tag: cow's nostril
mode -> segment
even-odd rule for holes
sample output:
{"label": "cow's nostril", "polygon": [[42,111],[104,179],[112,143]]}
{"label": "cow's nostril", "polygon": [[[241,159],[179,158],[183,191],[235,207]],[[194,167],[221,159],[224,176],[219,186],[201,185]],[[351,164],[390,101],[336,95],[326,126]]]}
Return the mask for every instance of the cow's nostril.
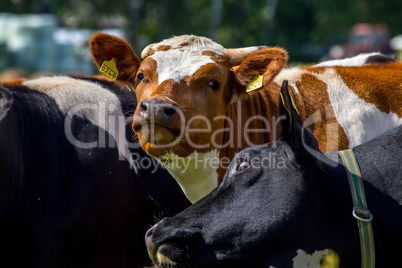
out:
{"label": "cow's nostril", "polygon": [[154,232],[154,230],[153,229],[149,229],[145,234],[145,239],[150,238]]}
{"label": "cow's nostril", "polygon": [[153,234],[153,230],[154,232],[153,228],[152,228],[148,230],[145,235],[145,238],[150,238]]}
{"label": "cow's nostril", "polygon": [[147,111],[148,110],[148,106],[146,102],[142,101],[141,100],[140,106],[140,110],[143,111]]}
{"label": "cow's nostril", "polygon": [[176,113],[176,109],[173,107],[164,107],[163,110],[164,114],[168,116],[172,116]]}
{"label": "cow's nostril", "polygon": [[154,231],[158,225],[160,223],[157,223],[149,229],[148,230],[145,235],[145,238],[148,238],[152,236],[154,232]]}

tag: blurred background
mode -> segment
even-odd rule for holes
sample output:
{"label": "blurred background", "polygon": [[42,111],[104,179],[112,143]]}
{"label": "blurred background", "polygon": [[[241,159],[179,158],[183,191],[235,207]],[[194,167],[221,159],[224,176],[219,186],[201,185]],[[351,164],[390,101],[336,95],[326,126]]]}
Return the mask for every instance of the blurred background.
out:
{"label": "blurred background", "polygon": [[173,35],[190,34],[210,37],[225,47],[230,48],[259,45],[278,46],[285,48],[289,53],[291,64],[309,63],[352,56],[364,52],[378,51],[396,57],[402,57],[402,0],[387,1],[369,0],[254,0],[250,1],[234,0],[0,0],[0,82],[20,76],[33,76],[44,73],[57,74],[81,74],[90,75],[98,73],[92,61],[87,42],[95,31],[108,32],[128,40],[138,55],[147,44],[160,41]]}

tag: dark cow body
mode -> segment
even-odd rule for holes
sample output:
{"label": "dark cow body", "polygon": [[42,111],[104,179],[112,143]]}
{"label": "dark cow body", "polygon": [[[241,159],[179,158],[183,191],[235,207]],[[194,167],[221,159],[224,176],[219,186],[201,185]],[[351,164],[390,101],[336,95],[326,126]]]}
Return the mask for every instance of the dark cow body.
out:
{"label": "dark cow body", "polygon": [[[207,196],[174,217],[164,219],[148,231],[146,237],[148,249],[151,257],[158,265],[169,264],[179,264],[187,267],[306,267],[309,260],[311,267],[317,267],[326,250],[333,250],[338,254],[341,267],[360,267],[361,257],[357,220],[352,216],[353,203],[346,173],[337,153],[325,154],[319,152],[317,142],[311,133],[304,127],[294,109],[290,108],[289,115],[281,104],[283,135],[283,140],[274,143],[246,149],[236,155],[229,168],[221,185]],[[368,207],[374,218],[372,222],[374,236],[377,267],[397,267],[400,263],[400,241],[402,241],[402,127],[400,126],[379,137],[353,149],[362,173]],[[288,93],[283,88],[287,101],[287,106],[291,107]],[[304,253],[313,255],[303,263]],[[262,164],[264,159],[271,162]]]}
{"label": "dark cow body", "polygon": [[[113,138],[104,130],[86,118],[75,115],[71,119],[72,134],[78,141],[87,143],[100,140],[105,135],[105,143],[103,147],[79,148],[67,140],[65,129],[66,113],[62,111],[54,99],[45,93],[33,90],[23,85],[6,87],[0,87],[0,239],[2,246],[0,253],[0,267],[135,267],[149,264],[143,237],[147,228],[164,212],[173,215],[188,206],[188,202],[177,185],[164,168],[157,168],[154,174],[155,165],[143,170],[140,166],[130,167],[128,161],[120,158]],[[115,83],[92,78],[87,78],[117,95],[125,114],[129,119],[136,104],[136,93],[125,91]],[[157,164],[137,146],[129,151],[149,159],[149,163]],[[128,122],[125,135],[128,141],[133,142],[134,135]]]}

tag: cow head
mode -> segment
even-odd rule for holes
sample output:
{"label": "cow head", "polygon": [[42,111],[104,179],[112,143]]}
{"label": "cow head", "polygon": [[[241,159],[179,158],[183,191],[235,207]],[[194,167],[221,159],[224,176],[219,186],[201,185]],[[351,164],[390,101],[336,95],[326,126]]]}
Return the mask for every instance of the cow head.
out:
{"label": "cow head", "polygon": [[138,104],[134,115],[133,128],[137,133],[142,147],[150,154],[158,158],[172,153],[181,157],[185,157],[196,151],[200,153],[205,153],[213,150],[221,145],[225,120],[223,117],[229,104],[246,93],[246,85],[258,74],[264,74],[264,84],[269,83],[287,62],[287,55],[284,50],[277,48],[255,47],[236,49],[227,49],[207,38],[190,35],[178,36],[146,47],[141,54],[143,61],[138,58],[128,44],[124,40],[102,33],[98,33],[92,37],[90,43],[93,57],[98,66],[114,58],[119,72],[117,80],[133,84],[136,89]]}
{"label": "cow head", "polygon": [[[350,231],[345,231],[345,236],[340,237],[338,232],[331,233],[322,225],[329,224],[336,230],[348,216],[349,209],[339,213],[338,209],[327,211],[323,208],[322,198],[327,194],[316,183],[323,185],[326,174],[316,167],[318,160],[306,151],[306,147],[319,151],[313,135],[304,128],[296,111],[292,106],[286,85],[283,89],[285,105],[281,106],[282,126],[284,134],[282,141],[245,149],[236,155],[229,168],[221,185],[207,196],[174,217],[164,219],[147,232],[146,239],[149,254],[155,263],[163,267],[168,264],[174,267],[302,267],[312,266],[318,267],[321,259],[331,249],[342,251],[337,243],[346,237]],[[312,255],[309,263],[301,263],[306,252]],[[332,214],[336,214],[336,220],[326,223],[325,218]],[[358,241],[354,239],[356,249],[350,251],[358,255]],[[350,230],[356,226],[350,218]],[[347,194],[348,188],[347,182],[344,187]],[[350,250],[349,244],[343,250]],[[293,265],[297,263],[302,266]]]}

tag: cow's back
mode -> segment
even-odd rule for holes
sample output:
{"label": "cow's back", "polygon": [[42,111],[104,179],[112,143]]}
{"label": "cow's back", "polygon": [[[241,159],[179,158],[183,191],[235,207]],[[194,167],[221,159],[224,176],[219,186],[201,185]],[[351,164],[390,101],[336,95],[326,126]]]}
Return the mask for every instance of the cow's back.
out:
{"label": "cow's back", "polygon": [[[48,235],[44,235],[45,230],[57,231],[53,228],[54,222],[45,219],[54,213],[59,216],[69,217],[63,209],[61,196],[55,198],[55,194],[59,193],[61,185],[69,172],[67,168],[63,170],[62,163],[71,166],[72,152],[61,139],[63,132],[63,116],[52,99],[39,92],[31,91],[24,87],[18,87],[9,90],[1,88],[2,92],[9,92],[8,99],[9,103],[6,113],[3,106],[3,114],[0,124],[0,140],[1,166],[0,170],[1,186],[0,190],[2,199],[0,219],[3,247],[0,263],[12,265],[20,264],[25,266],[44,261],[44,256],[58,247],[53,243],[49,243],[51,239]],[[23,258],[16,258],[16,252],[28,254]],[[50,198],[52,203],[52,207],[48,207]],[[58,208],[57,212],[50,208]],[[57,219],[62,223],[63,219]],[[38,244],[38,240],[44,242]],[[47,266],[51,264],[46,261]]]}
{"label": "cow's back", "polygon": [[[188,205],[187,201],[174,181],[164,169],[139,170],[123,157],[117,146],[114,137],[102,127],[79,113],[67,116],[68,112],[61,109],[62,105],[43,91],[32,90],[25,86],[17,86],[7,89],[1,88],[0,115],[0,229],[3,245],[3,249],[0,255],[0,266],[40,266],[75,267],[80,266],[103,267],[125,267],[139,265],[145,265],[149,262],[143,240],[145,232],[154,222],[155,213],[161,213],[166,209],[170,216]],[[127,95],[120,89],[110,91],[117,95],[125,108],[135,104],[135,94]],[[138,145],[128,149],[144,158],[149,158]],[[157,179],[171,195],[157,196],[162,190],[154,185]],[[101,145],[88,148],[76,145],[103,141]],[[128,132],[123,135],[135,144],[135,138]],[[86,105],[81,98],[76,105]],[[113,112],[112,106],[104,108]],[[77,144],[72,143],[75,138]]]}
{"label": "cow's back", "polygon": [[[402,126],[398,126],[379,138],[370,141],[362,145],[355,147],[353,150],[357,160],[362,174],[363,180],[367,182],[366,197],[375,200],[382,195],[385,195],[396,201],[394,205],[394,209],[401,210],[402,198],[402,192],[399,190],[402,189],[402,167],[400,164],[402,161]],[[390,210],[384,211],[378,208],[378,212],[383,214],[382,217],[389,218],[391,223],[396,213],[391,213],[392,208],[389,207]],[[369,205],[374,208],[378,205],[376,201],[372,201]],[[402,226],[402,217],[398,220],[401,224],[398,226]]]}
{"label": "cow's back", "polygon": [[291,91],[301,116],[306,126],[310,128],[317,138],[322,151],[329,152],[351,148],[377,137],[396,126],[402,124],[402,62],[383,64],[369,64],[361,66],[314,66],[284,69],[274,80],[275,87],[279,87],[283,80],[288,80]]}
{"label": "cow's back", "polygon": [[384,135],[379,138],[370,141],[353,149],[360,168],[364,184],[364,188],[368,208],[373,216],[372,226],[374,236],[376,264],[387,263],[401,263],[396,256],[397,247],[389,250],[390,240],[397,241],[402,241],[402,191],[402,125],[389,131]]}

